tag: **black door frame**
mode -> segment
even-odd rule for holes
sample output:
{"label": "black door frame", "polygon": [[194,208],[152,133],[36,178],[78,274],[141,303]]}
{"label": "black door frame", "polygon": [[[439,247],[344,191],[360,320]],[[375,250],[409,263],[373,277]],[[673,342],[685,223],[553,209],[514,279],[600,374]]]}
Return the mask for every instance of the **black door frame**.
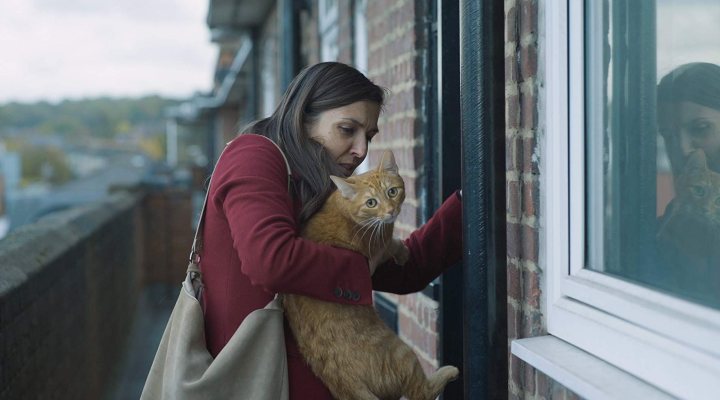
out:
{"label": "black door frame", "polygon": [[464,259],[462,284],[463,300],[464,356],[463,373],[464,399],[503,399],[508,397],[507,300],[506,264],[505,141],[505,77],[504,0],[460,0],[460,90],[462,145]]}

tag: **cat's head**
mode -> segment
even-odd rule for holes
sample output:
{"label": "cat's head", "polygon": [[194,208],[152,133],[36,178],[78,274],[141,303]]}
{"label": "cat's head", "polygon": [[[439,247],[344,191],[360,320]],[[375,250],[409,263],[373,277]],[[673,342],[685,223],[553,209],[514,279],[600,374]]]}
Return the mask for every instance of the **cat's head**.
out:
{"label": "cat's head", "polygon": [[689,215],[693,215],[699,219],[716,224],[720,224],[720,174],[709,169],[704,151],[700,150],[696,150],[689,155],[680,175],[678,176],[676,187],[677,193],[676,204],[680,211]]}
{"label": "cat's head", "polygon": [[372,223],[394,223],[401,210],[401,206],[405,198],[404,183],[398,172],[398,168],[393,153],[387,149],[383,154],[377,167],[362,174],[343,178],[335,176],[330,177],[335,184],[344,202],[344,208],[358,224]]}

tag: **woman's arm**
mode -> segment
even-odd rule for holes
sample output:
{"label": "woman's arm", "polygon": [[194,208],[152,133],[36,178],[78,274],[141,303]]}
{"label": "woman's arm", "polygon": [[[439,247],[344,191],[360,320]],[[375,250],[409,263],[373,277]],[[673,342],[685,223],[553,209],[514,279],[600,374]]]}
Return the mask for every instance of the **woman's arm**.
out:
{"label": "woman's arm", "polygon": [[410,257],[407,263],[401,266],[391,262],[379,266],[372,277],[373,289],[381,291],[404,294],[420,291],[449,267],[460,261],[462,257],[462,206],[459,192],[456,192],[447,199],[426,224],[411,234],[409,238],[404,241],[410,252]]}
{"label": "woman's arm", "polygon": [[291,196],[288,192],[288,178],[286,164],[279,150],[265,138],[255,135],[241,135],[230,144],[219,162],[213,178],[216,182],[210,195],[218,208],[222,209],[230,227],[233,244],[241,263],[242,272],[249,277],[252,283],[272,292],[300,294],[324,300],[354,304],[372,304],[370,273],[367,258],[353,251],[318,244],[300,237]]}

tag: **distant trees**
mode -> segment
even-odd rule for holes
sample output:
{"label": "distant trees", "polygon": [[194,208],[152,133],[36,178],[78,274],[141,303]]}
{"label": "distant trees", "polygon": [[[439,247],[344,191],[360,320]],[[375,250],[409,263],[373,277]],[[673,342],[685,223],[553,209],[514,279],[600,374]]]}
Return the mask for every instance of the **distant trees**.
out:
{"label": "distant trees", "polygon": [[150,96],[139,98],[104,98],[73,100],[64,100],[57,103],[42,102],[32,103],[8,103],[0,106],[0,137],[9,132],[30,132],[48,135],[61,135],[65,140],[75,141],[90,137],[108,139],[113,138],[120,134],[127,133],[136,128],[142,127],[144,131],[153,130],[162,132],[164,128],[163,112],[167,107],[178,103],[178,101],[157,96]]}
{"label": "distant trees", "polygon": [[60,184],[73,179],[73,173],[65,152],[65,146],[85,147],[91,144],[95,147],[115,147],[120,146],[125,149],[131,148],[144,153],[155,159],[160,159],[164,156],[165,130],[164,111],[170,106],[175,105],[179,101],[156,96],[150,96],[139,98],[104,98],[73,100],[65,100],[55,103],[44,102],[30,103],[9,103],[0,105],[0,142],[5,142],[9,151],[19,152],[21,159],[22,177],[21,181],[23,185],[38,182]]}

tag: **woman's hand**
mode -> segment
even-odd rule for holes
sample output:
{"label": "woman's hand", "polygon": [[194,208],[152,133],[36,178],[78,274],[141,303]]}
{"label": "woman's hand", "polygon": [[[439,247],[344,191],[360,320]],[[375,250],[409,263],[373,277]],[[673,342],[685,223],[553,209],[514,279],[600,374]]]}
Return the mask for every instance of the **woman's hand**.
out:
{"label": "woman's hand", "polygon": [[373,275],[378,266],[393,258],[397,264],[402,265],[409,259],[409,250],[400,239],[394,238],[386,247],[376,249],[368,260],[369,268],[371,276]]}

